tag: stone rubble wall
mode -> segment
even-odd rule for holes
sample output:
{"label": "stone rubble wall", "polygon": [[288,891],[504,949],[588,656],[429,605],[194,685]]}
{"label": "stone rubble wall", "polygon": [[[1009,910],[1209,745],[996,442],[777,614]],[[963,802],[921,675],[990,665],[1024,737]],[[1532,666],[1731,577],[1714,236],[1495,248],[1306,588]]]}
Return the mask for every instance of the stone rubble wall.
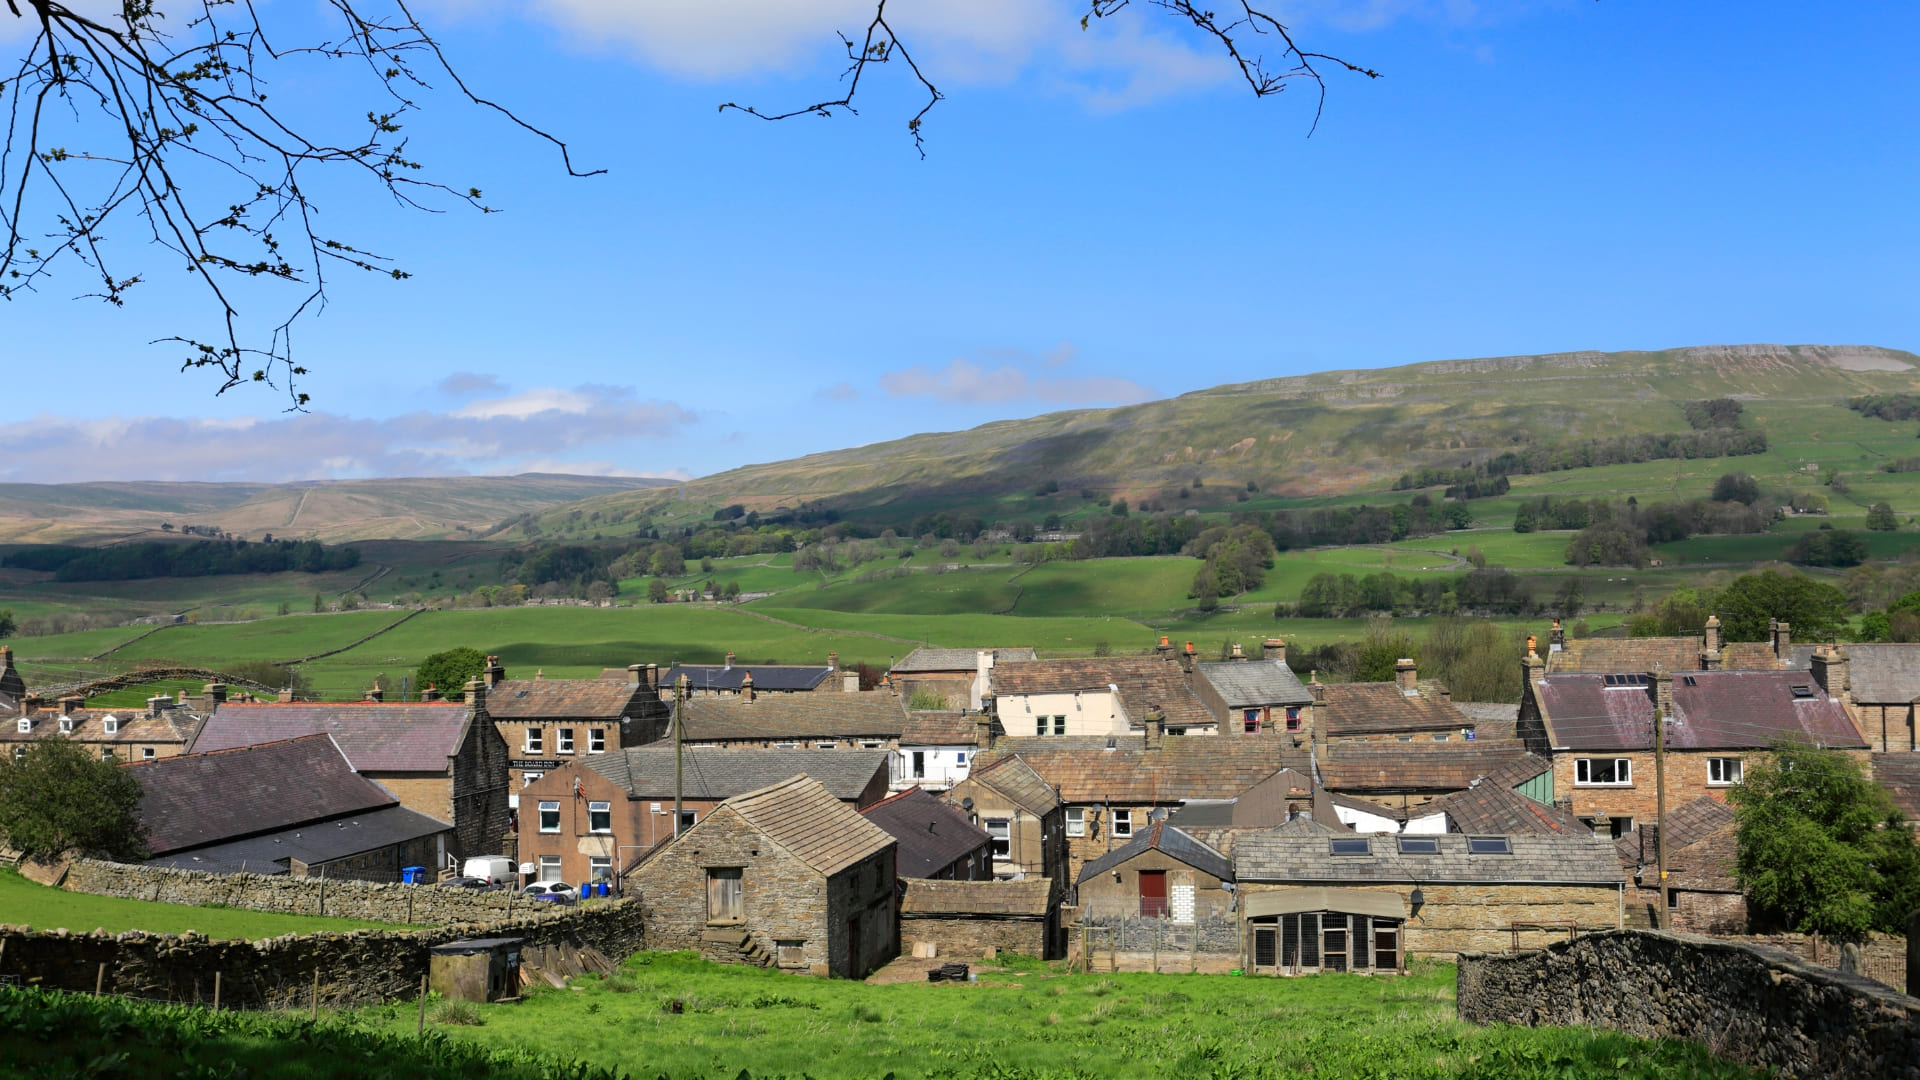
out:
{"label": "stone rubble wall", "polygon": [[252,874],[230,874],[79,859],[68,867],[63,887],[75,892],[193,906],[222,905],[231,908],[292,914],[316,915],[400,924],[445,924],[496,920],[525,910],[530,902],[512,895],[511,889],[485,893],[436,886]]}
{"label": "stone rubble wall", "polygon": [[1079,939],[1079,924],[1092,929],[1088,937],[1090,949],[1096,952],[1153,952],[1155,948],[1164,953],[1184,953],[1194,951],[1195,932],[1198,928],[1198,953],[1239,955],[1242,950],[1239,925],[1233,917],[1204,918],[1192,923],[1176,923],[1170,919],[1134,916],[1124,916],[1089,912],[1082,915],[1078,924],[1069,928],[1069,935],[1076,943]]}
{"label": "stone rubble wall", "polygon": [[933,945],[935,956],[965,959],[1013,953],[1039,958],[1047,958],[1047,920],[1032,918],[903,915],[900,920],[901,953],[914,955],[915,945]]}
{"label": "stone rubble wall", "polygon": [[1692,1039],[1727,1060],[1774,1069],[1781,1080],[1876,1078],[1920,1080],[1920,1002],[1867,979],[1818,966],[1779,949],[1662,932],[1629,930],[1595,934],[1511,957],[1465,952],[1458,957],[1457,992],[1460,1018],[1473,1022],[1541,1026],[1580,1025],[1609,1028],[1639,1037]]}
{"label": "stone rubble wall", "polygon": [[520,937],[527,949],[546,947],[595,948],[610,957],[624,958],[643,947],[642,910],[636,901],[618,900],[559,910],[547,907],[482,924],[463,923],[416,931],[369,930],[291,935],[257,941],[213,940],[202,934],[160,935],[140,931],[79,933],[0,925],[0,974],[24,985],[84,992],[95,991],[172,1002],[212,1002],[218,973],[221,1007],[304,1008],[311,1006],[317,972],[320,1003],[332,1007],[414,998],[429,967],[429,951],[434,945],[471,938]]}

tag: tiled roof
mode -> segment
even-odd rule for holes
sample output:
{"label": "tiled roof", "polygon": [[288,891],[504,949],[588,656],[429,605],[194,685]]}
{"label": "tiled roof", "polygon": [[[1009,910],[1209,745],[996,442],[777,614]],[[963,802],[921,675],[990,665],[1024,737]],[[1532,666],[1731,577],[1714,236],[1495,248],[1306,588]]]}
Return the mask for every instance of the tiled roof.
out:
{"label": "tiled roof", "polygon": [[[1658,668],[1676,672],[1702,670],[1703,636],[1616,638],[1586,638],[1567,641],[1562,651],[1546,656],[1548,674],[1573,673],[1609,674],[1650,672]],[[1724,670],[1777,670],[1785,666],[1766,642],[1722,642],[1721,659]]]}
{"label": "tiled roof", "polygon": [[1503,760],[1485,775],[1484,780],[1511,789],[1517,787],[1553,769],[1551,760],[1529,752]]}
{"label": "tiled roof", "polygon": [[1455,702],[1454,706],[1473,723],[1479,737],[1511,738],[1515,736],[1520,706],[1516,703],[1474,702]]}
{"label": "tiled roof", "polygon": [[[920,647],[914,650],[891,667],[890,672],[895,675],[926,673],[972,673],[978,670],[978,649]],[[991,650],[995,664],[1011,661],[1032,661],[1038,657],[1033,648],[1016,648],[999,648]]]}
{"label": "tiled roof", "polygon": [[903,879],[904,892],[900,909],[902,915],[947,916],[956,915],[1045,917],[1049,906],[1052,884],[1050,879],[1042,877],[1011,881],[967,881]]}
{"label": "tiled roof", "polygon": [[1197,672],[1211,684],[1227,707],[1238,708],[1279,705],[1305,705],[1313,703],[1312,695],[1287,665],[1278,660],[1256,660],[1198,663]]}
{"label": "tiled roof", "polygon": [[1323,732],[1329,736],[1457,730],[1473,726],[1472,721],[1441,694],[1437,684],[1422,682],[1417,694],[1409,695],[1393,682],[1332,684],[1324,686],[1325,702],[1316,708],[1316,718]]}
{"label": "tiled roof", "polygon": [[318,735],[216,752],[176,756],[124,766],[143,786],[139,815],[149,834],[151,852],[161,855],[397,804],[396,796],[356,773],[329,735]]}
{"label": "tiled roof", "polygon": [[977,720],[970,714],[948,711],[933,712],[910,712],[899,735],[899,743],[903,746],[950,746],[973,745],[977,739]]}
{"label": "tiled roof", "polygon": [[728,799],[722,804],[740,814],[752,827],[779,844],[818,873],[830,876],[894,845],[894,839],[830,793],[823,785],[804,776],[794,776],[789,780]]}
{"label": "tiled roof", "polygon": [[1110,657],[997,663],[990,674],[994,698],[1100,690],[1117,685],[1122,705],[1132,726],[1143,728],[1150,708],[1162,709],[1167,727],[1191,727],[1217,724],[1218,720],[1192,691],[1177,664],[1155,657]]}
{"label": "tiled roof", "polygon": [[1908,704],[1920,698],[1920,644],[1879,643],[1875,644],[1851,644],[1844,647],[1849,660],[1849,684],[1855,701],[1876,704]]}
{"label": "tiled roof", "polygon": [[[1668,812],[1666,821],[1668,878],[1675,887],[1730,892],[1742,891],[1732,871],[1737,847],[1734,812],[1719,800],[1707,794]],[[1656,866],[1658,854],[1650,835],[1637,826],[1616,841],[1616,855],[1624,867]],[[1649,881],[1650,874],[1642,872],[1643,881]],[[1657,878],[1648,882],[1657,887]]]}
{"label": "tiled roof", "polygon": [[1920,753],[1908,752],[1875,753],[1871,756],[1874,779],[1889,793],[1907,821],[1920,821]]}
{"label": "tiled roof", "polygon": [[1330,790],[1349,793],[1465,790],[1474,780],[1514,767],[1513,762],[1529,758],[1523,743],[1513,740],[1476,740],[1468,741],[1393,743],[1343,743],[1327,746],[1318,762],[1321,781]]}
{"label": "tiled roof", "polygon": [[968,779],[996,791],[1022,809],[1036,817],[1043,818],[1062,804],[1062,799],[1044,777],[1019,755],[1004,755],[983,761],[975,757]]}
{"label": "tiled roof", "polygon": [[[153,717],[144,709],[96,709],[75,709],[68,718],[73,721],[73,730],[67,737],[90,743],[187,743],[202,719],[196,715],[174,708],[164,709],[159,717]],[[30,714],[32,733],[19,733],[17,716],[0,733],[0,742],[21,741],[61,733],[60,727],[61,713],[56,709]],[[110,717],[116,720],[117,731],[111,735],[105,731],[105,720]]]}
{"label": "tiled roof", "polygon": [[149,858],[147,864],[220,873],[288,873],[290,859],[309,864],[345,858],[397,844],[451,832],[452,826],[397,804],[311,825],[297,825],[272,833]]}
{"label": "tiled roof", "polygon": [[[1797,738],[1828,747],[1863,748],[1867,746],[1842,705],[1829,699],[1805,671],[1698,671],[1673,674],[1674,718],[1667,731],[1667,746],[1675,750],[1740,749],[1767,748],[1780,738]],[[1548,675],[1533,687],[1556,747],[1577,750],[1623,750],[1651,748],[1655,706],[1653,685],[1608,686],[1600,674]],[[1796,696],[1791,688],[1796,685],[1812,688],[1809,696]]]}
{"label": "tiled roof", "polygon": [[1225,881],[1233,881],[1233,863],[1218,851],[1176,827],[1170,826],[1163,821],[1155,821],[1147,832],[1134,838],[1131,842],[1084,864],[1078,881],[1083,883],[1124,863],[1149,850],[1156,850],[1186,865]]}
{"label": "tiled roof", "polygon": [[195,753],[230,749],[324,732],[330,734],[356,770],[364,772],[444,772],[469,732],[470,714],[465,704],[227,704],[220,705],[206,722],[191,748]]}
{"label": "tiled roof", "polygon": [[1489,780],[1482,780],[1469,789],[1441,796],[1419,809],[1421,816],[1436,812],[1446,812],[1451,831],[1472,834],[1550,833],[1586,836],[1593,832],[1570,812],[1541,803],[1506,786]]}
{"label": "tiled roof", "polygon": [[1211,736],[1166,736],[1160,750],[1145,750],[1140,739],[1118,739],[1116,749],[1105,749],[1105,740],[1023,738],[996,740],[994,752],[975,758],[975,776],[984,763],[1005,754],[1017,754],[1050,784],[1059,787],[1062,800],[1071,804],[1116,802],[1173,804],[1188,799],[1228,798],[1236,796],[1285,767],[1309,774],[1308,754],[1276,739]]}
{"label": "tiled roof", "polygon": [[488,715],[495,720],[554,718],[603,719],[613,721],[625,716],[638,715],[637,696],[648,692],[627,682],[602,679],[526,679],[502,681],[488,690],[486,704]]}
{"label": "tiled roof", "polygon": [[990,835],[970,822],[965,814],[923,789],[913,788],[868,807],[860,813],[895,838],[899,845],[896,855],[896,872],[903,877],[918,878],[939,872],[968,854],[987,845]]}
{"label": "tiled roof", "polygon": [[1466,834],[1433,835],[1441,851],[1436,855],[1400,855],[1396,835],[1370,836],[1370,855],[1333,855],[1330,836],[1293,828],[1302,818],[1280,829],[1241,837],[1234,847],[1238,881],[1295,884],[1350,882],[1412,883],[1508,883],[1615,884],[1625,880],[1611,841],[1590,835],[1529,834],[1508,836],[1511,855],[1469,854]]}
{"label": "tiled roof", "polygon": [[719,690],[738,691],[742,686],[745,674],[751,671],[755,688],[764,691],[811,691],[834,673],[834,669],[826,666],[794,665],[757,665],[737,663],[730,667],[723,665],[675,665],[662,676],[661,686],[666,689],[675,686],[682,675],[688,676],[692,690]]}
{"label": "tiled roof", "polygon": [[[682,748],[683,796],[698,799],[727,799],[801,773],[822,784],[838,800],[855,801],[869,788],[875,776],[886,772],[889,758],[885,751],[698,748]],[[633,798],[671,798],[674,787],[674,752],[669,744],[656,743],[585,758],[584,765],[628,791]]]}
{"label": "tiled roof", "polygon": [[904,728],[908,715],[897,696],[884,692],[768,694],[749,701],[739,697],[694,697],[684,704],[685,738],[691,741],[787,738],[897,738]]}

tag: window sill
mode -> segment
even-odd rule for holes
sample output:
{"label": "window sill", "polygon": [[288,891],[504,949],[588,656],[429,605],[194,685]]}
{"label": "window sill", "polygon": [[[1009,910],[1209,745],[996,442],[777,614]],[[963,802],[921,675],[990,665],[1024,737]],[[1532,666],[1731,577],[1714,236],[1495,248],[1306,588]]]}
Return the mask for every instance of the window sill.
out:
{"label": "window sill", "polygon": [[1635,785],[1631,782],[1622,783],[1588,782],[1576,782],[1575,787],[1579,789],[1632,789]]}
{"label": "window sill", "polygon": [[746,921],[743,917],[739,919],[719,920],[708,920],[705,925],[709,927],[732,927],[744,925]]}
{"label": "window sill", "polygon": [[538,835],[560,835],[561,830],[557,829],[538,829]]}
{"label": "window sill", "polygon": [[1740,786],[1741,781],[1713,781],[1709,780],[1706,786],[1713,788],[1728,788]]}

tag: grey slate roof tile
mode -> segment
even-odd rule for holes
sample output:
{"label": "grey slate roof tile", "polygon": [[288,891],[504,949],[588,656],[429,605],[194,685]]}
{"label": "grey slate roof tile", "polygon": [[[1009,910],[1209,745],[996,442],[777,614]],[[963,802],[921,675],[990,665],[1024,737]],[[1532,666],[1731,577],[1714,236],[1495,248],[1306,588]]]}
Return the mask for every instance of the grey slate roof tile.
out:
{"label": "grey slate roof tile", "polygon": [[144,761],[123,766],[143,787],[138,816],[149,832],[151,852],[160,855],[398,804],[394,794],[356,773],[329,735],[319,734],[285,741]]}
{"label": "grey slate roof tile", "polygon": [[989,834],[971,823],[965,814],[934,795],[920,788],[913,788],[861,810],[863,816],[893,836],[899,845],[896,857],[897,872],[901,877],[916,878],[939,872],[964,856],[989,844]]}
{"label": "grey slate roof tile", "polygon": [[751,826],[779,844],[817,872],[829,877],[896,844],[892,837],[828,792],[819,782],[796,775],[787,781],[727,799],[722,805],[740,814]]}
{"label": "grey slate roof tile", "polygon": [[1615,884],[1625,880],[1610,838],[1551,834],[1508,836],[1511,855],[1468,854],[1468,835],[1442,834],[1431,837],[1441,847],[1438,855],[1399,855],[1396,835],[1372,836],[1369,855],[1332,855],[1330,834],[1316,834],[1298,826],[1302,818],[1280,828],[1239,838],[1235,846],[1235,870],[1241,883],[1328,884],[1339,882]]}
{"label": "grey slate roof tile", "polygon": [[[682,748],[683,796],[696,799],[728,799],[797,775],[805,775],[822,784],[838,800],[855,801],[889,765],[886,751],[738,748]],[[670,744],[655,743],[586,758],[584,765],[627,790],[632,798],[653,799],[673,796],[675,757]]]}
{"label": "grey slate roof tile", "polygon": [[194,753],[223,750],[324,732],[332,735],[356,770],[380,772],[444,772],[467,735],[471,715],[465,703],[427,704],[229,704],[221,704],[207,720],[192,746]]}
{"label": "grey slate roof tile", "polygon": [[1214,688],[1228,708],[1242,708],[1279,705],[1310,705],[1313,700],[1312,694],[1286,664],[1277,660],[1255,660],[1197,663],[1196,669]]}

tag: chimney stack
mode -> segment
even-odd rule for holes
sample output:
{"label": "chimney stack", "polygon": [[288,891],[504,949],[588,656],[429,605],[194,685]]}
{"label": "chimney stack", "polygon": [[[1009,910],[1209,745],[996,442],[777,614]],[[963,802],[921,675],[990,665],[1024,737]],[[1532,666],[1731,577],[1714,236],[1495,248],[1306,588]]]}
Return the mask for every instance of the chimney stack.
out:
{"label": "chimney stack", "polygon": [[976,749],[980,751],[990,750],[992,746],[992,719],[990,713],[982,712],[976,715],[975,724]]}
{"label": "chimney stack", "polygon": [[295,692],[290,686],[277,691],[276,700],[279,703],[293,703],[295,700]]}
{"label": "chimney stack", "polygon": [[544,668],[537,668],[536,673],[534,677],[535,681],[539,681],[544,680]]}
{"label": "chimney stack", "polygon": [[660,685],[659,680],[658,666],[657,663],[648,663],[646,666],[646,684],[649,689],[658,690]]}
{"label": "chimney stack", "polygon": [[163,694],[148,698],[148,716],[157,718],[171,705],[172,699]]}
{"label": "chimney stack", "polygon": [[755,695],[753,678],[749,669],[743,673],[740,693],[745,702],[751,703],[755,700]]}
{"label": "chimney stack", "polygon": [[1703,651],[1710,653],[1717,653],[1721,651],[1722,641],[1722,624],[1716,615],[1709,615],[1704,625],[1703,642]]}
{"label": "chimney stack", "polygon": [[1395,681],[1403,694],[1412,695],[1417,693],[1417,669],[1415,661],[1410,658],[1402,658],[1396,661],[1395,670]]}
{"label": "chimney stack", "polygon": [[724,668],[729,671],[734,666],[736,655],[733,651],[729,651],[725,654],[724,663]]}
{"label": "chimney stack", "polygon": [[384,691],[377,680],[373,686],[367,691],[366,696],[367,700],[377,703],[384,701]]}
{"label": "chimney stack", "polygon": [[429,683],[427,687],[421,692],[420,699],[423,702],[439,702],[441,699],[441,694],[433,684]]}
{"label": "chimney stack", "polygon": [[1162,634],[1154,651],[1160,659],[1170,662],[1174,661],[1175,647],[1171,644],[1169,636]]}
{"label": "chimney stack", "polygon": [[1523,677],[1526,685],[1531,686],[1544,677],[1545,671],[1545,664],[1543,660],[1531,646],[1523,659]]}
{"label": "chimney stack", "polygon": [[70,716],[83,705],[84,699],[78,695],[64,695],[58,701],[59,711],[62,716]]}
{"label": "chimney stack", "polygon": [[1244,662],[1247,658],[1240,643],[1234,642],[1231,647],[1231,652],[1230,657],[1233,662]]}
{"label": "chimney stack", "polygon": [[1193,674],[1194,668],[1196,651],[1192,641],[1186,641],[1181,653],[1181,665],[1183,672],[1189,675]]}
{"label": "chimney stack", "polygon": [[1161,748],[1164,731],[1164,718],[1161,709],[1156,706],[1148,708],[1145,720],[1145,736],[1144,747],[1148,750],[1157,750]]}
{"label": "chimney stack", "polygon": [[506,678],[506,673],[497,655],[489,655],[487,659],[487,666],[484,671],[483,675],[489,688],[496,686]]}
{"label": "chimney stack", "polygon": [[839,670],[838,657],[837,652],[829,652],[827,659],[827,666],[830,672]]}
{"label": "chimney stack", "polygon": [[209,682],[203,686],[203,693],[210,706],[215,706],[227,702],[228,688],[223,682]]}
{"label": "chimney stack", "polygon": [[476,677],[472,679],[465,685],[464,692],[465,703],[470,710],[476,714],[484,715],[486,710],[486,701],[489,684],[485,678]]}
{"label": "chimney stack", "polygon": [[1811,662],[1812,675],[1830,698],[1844,700],[1850,697],[1850,664],[1848,655],[1840,645],[1815,646]]}
{"label": "chimney stack", "polygon": [[849,693],[860,693],[860,676],[857,670],[854,671],[847,671],[842,674],[842,691]]}
{"label": "chimney stack", "polygon": [[1318,679],[1317,670],[1310,673],[1310,679],[1307,688],[1311,694],[1316,705],[1323,705],[1326,701],[1326,686]]}
{"label": "chimney stack", "polygon": [[1283,665],[1286,663],[1286,645],[1282,639],[1275,637],[1271,637],[1264,640],[1262,645],[1263,659],[1277,662]]}
{"label": "chimney stack", "polygon": [[1656,724],[1673,716],[1674,710],[1672,675],[1662,668],[1657,668],[1649,674],[1649,680],[1653,687],[1656,710]]}
{"label": "chimney stack", "polygon": [[630,686],[638,687],[644,684],[646,680],[646,666],[639,664],[628,665],[628,682]]}
{"label": "chimney stack", "polygon": [[1770,622],[1770,633],[1773,651],[1777,659],[1785,660],[1789,657],[1791,650],[1791,639],[1790,624],[1773,618]]}
{"label": "chimney stack", "polygon": [[1549,638],[1549,653],[1563,651],[1565,643],[1565,632],[1560,619],[1556,618],[1552,623]]}

